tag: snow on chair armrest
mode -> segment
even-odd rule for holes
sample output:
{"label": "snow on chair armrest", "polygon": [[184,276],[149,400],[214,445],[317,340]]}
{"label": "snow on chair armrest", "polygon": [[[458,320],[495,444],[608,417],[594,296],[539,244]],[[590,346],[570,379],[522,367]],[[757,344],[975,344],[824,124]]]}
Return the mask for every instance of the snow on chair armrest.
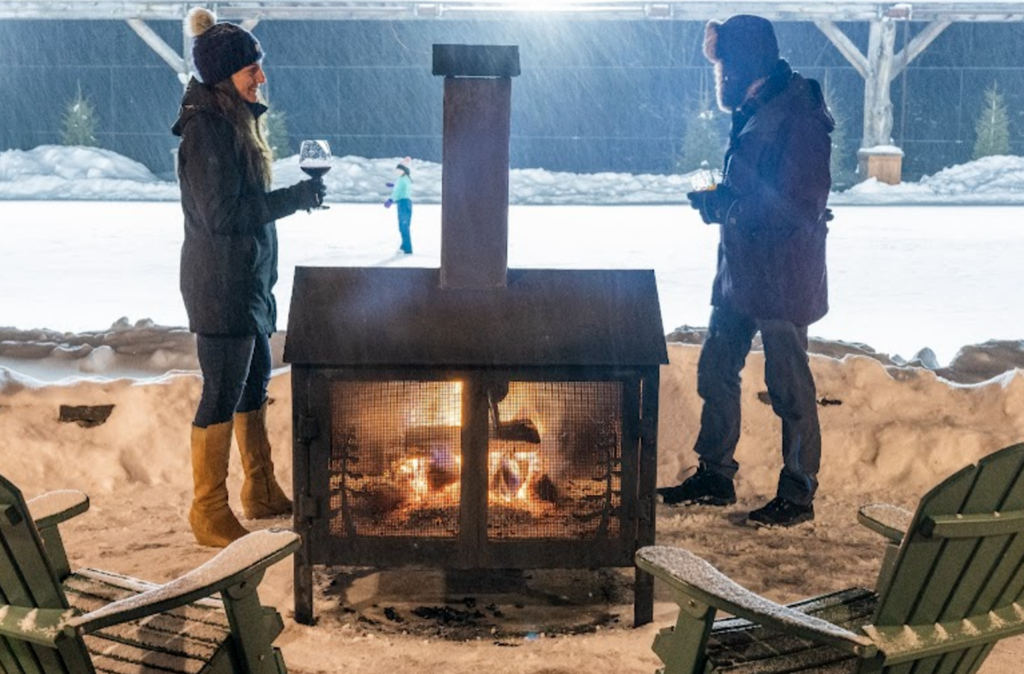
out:
{"label": "snow on chair armrest", "polygon": [[15,606],[0,604],[0,637],[6,637],[18,641],[25,641],[53,649],[62,636],[62,629],[68,620],[78,613],[73,608],[62,608],[52,609],[32,607]]}
{"label": "snow on chair armrest", "polygon": [[649,546],[639,549],[635,557],[637,566],[661,579],[677,590],[699,601],[755,623],[791,633],[820,643],[824,643],[856,654],[860,657],[871,657],[877,651],[872,640],[826,621],[769,600],[737,584],[701,558],[685,550],[664,546]]}
{"label": "snow on chair armrest", "polygon": [[913,512],[897,506],[882,503],[862,506],[858,512],[858,521],[869,529],[896,543],[900,543],[913,520]]}
{"label": "snow on chair armrest", "polygon": [[106,627],[161,612],[193,602],[236,585],[293,553],[300,546],[300,536],[293,531],[270,529],[251,533],[235,541],[213,558],[186,575],[142,593],[114,602],[94,611],[68,621],[67,626],[84,634]]}
{"label": "snow on chair armrest", "polygon": [[27,501],[29,512],[36,524],[37,528],[42,529],[61,523],[88,510],[90,504],[88,496],[81,491],[73,490],[60,490],[46,493]]}

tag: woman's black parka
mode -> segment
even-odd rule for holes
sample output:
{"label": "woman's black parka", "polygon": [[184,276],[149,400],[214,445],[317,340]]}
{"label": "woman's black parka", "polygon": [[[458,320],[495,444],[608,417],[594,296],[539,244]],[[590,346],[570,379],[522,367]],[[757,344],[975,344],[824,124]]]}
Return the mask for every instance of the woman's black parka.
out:
{"label": "woman's black parka", "polygon": [[[193,78],[187,88],[172,132],[181,138],[178,156],[178,168],[185,233],[180,265],[180,286],[192,332],[209,335],[245,335],[270,334],[276,330],[276,303],[272,291],[277,280],[278,248],[275,220],[297,211],[295,196],[288,188],[268,192],[258,176],[251,175],[231,122],[217,107],[212,90]],[[257,117],[267,109],[263,105],[249,105]]]}

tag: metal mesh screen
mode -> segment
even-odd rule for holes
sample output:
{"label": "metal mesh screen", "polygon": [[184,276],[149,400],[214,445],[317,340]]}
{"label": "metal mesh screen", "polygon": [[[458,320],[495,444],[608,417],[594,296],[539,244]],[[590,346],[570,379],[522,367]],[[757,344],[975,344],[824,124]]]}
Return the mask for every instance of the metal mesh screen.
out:
{"label": "metal mesh screen", "polygon": [[460,513],[462,481],[471,477],[462,471],[462,383],[455,381],[344,381],[331,384],[330,534],[339,537],[412,537],[457,538],[462,517],[486,518],[487,538],[493,540],[614,538],[619,534],[622,499],[622,384],[618,382],[510,382],[506,391],[488,393],[487,513]]}
{"label": "metal mesh screen", "polygon": [[462,385],[458,382],[382,381],[378,382],[335,382],[331,389],[332,439],[330,466],[330,531],[333,536],[345,537],[364,536],[456,537],[459,532],[461,457],[461,438],[460,434]]}
{"label": "metal mesh screen", "polygon": [[617,535],[620,529],[619,513],[622,500],[621,384],[616,382],[511,382],[507,396],[492,408],[489,450],[489,477],[487,535],[491,539],[553,538],[578,540]]}

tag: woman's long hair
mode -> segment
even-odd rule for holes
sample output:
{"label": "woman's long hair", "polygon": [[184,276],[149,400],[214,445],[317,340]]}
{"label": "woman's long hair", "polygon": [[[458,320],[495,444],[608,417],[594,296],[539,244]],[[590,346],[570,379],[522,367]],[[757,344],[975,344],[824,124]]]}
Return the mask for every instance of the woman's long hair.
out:
{"label": "woman's long hair", "polygon": [[258,120],[238,91],[230,78],[216,84],[212,88],[217,105],[232,123],[237,143],[242,149],[248,173],[266,188],[270,187],[272,176],[272,153],[265,139],[264,123],[262,118]]}

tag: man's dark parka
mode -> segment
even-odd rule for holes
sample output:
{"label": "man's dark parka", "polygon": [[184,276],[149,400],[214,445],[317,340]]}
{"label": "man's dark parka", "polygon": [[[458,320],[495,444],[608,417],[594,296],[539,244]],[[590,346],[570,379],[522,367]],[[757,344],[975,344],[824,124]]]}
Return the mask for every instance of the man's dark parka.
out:
{"label": "man's dark parka", "polygon": [[[185,236],[181,254],[180,286],[192,332],[209,335],[230,335],[241,336],[273,333],[276,329],[276,303],[272,291],[277,280],[278,248],[275,220],[296,211],[295,198],[287,188],[268,192],[257,176],[251,175],[231,123],[215,104],[213,91],[193,78],[187,87],[173,133],[181,137],[178,156],[178,174],[184,218]],[[267,108],[250,104],[254,115],[260,116]]]}
{"label": "man's dark parka", "polygon": [[825,245],[827,231],[826,204],[831,184],[830,165],[832,120],[817,83],[792,72],[785,60],[781,60],[756,95],[734,112],[729,147],[726,153],[723,186],[731,200],[722,218],[717,274],[713,286],[712,305],[730,308],[754,319],[782,319],[804,327],[823,317],[828,309]]}

